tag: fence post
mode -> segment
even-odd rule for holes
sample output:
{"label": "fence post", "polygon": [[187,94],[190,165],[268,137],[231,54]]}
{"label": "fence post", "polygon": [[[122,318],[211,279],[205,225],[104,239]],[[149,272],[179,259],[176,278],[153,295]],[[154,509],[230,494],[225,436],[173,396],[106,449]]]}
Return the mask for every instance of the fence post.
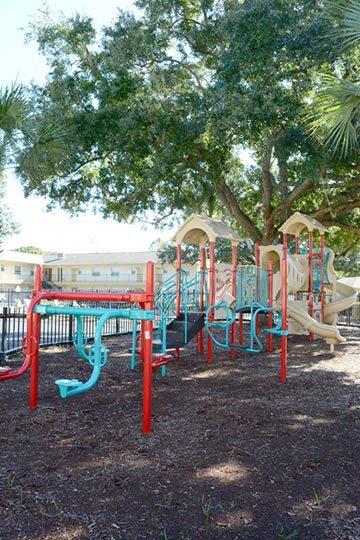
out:
{"label": "fence post", "polygon": [[69,342],[72,343],[73,341],[73,322],[74,318],[73,315],[70,314],[69,317]]}
{"label": "fence post", "polygon": [[1,360],[4,360],[6,356],[6,340],[7,336],[8,318],[8,308],[4,306],[3,310],[2,321],[2,325],[1,346]]}

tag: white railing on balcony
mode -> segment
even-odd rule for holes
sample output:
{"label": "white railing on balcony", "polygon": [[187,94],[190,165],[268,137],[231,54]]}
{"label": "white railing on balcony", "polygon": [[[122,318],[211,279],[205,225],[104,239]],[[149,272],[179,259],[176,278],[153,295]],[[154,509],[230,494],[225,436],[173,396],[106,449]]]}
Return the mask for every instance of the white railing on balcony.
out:
{"label": "white railing on balcony", "polygon": [[[64,274],[61,276],[56,275],[47,276],[49,280],[57,284],[66,283],[109,283],[144,284],[145,280],[145,274],[140,274],[136,275],[132,274],[121,274],[117,275],[105,274],[85,274],[80,274],[75,275],[69,274]],[[155,276],[155,282],[159,283],[163,281],[162,276]]]}

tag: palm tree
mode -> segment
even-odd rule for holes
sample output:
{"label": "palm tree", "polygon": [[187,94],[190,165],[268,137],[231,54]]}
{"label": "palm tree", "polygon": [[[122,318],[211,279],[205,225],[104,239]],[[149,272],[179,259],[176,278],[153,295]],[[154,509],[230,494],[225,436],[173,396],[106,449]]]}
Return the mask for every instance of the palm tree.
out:
{"label": "palm tree", "polygon": [[20,85],[14,85],[0,89],[0,175],[6,167],[14,167],[19,175],[24,174],[29,178],[33,180],[46,177],[47,173],[53,173],[54,165],[66,152],[66,134],[63,128],[48,122],[44,123],[37,116],[26,96],[24,88]]}
{"label": "palm tree", "polygon": [[23,88],[19,85],[12,85],[11,87],[7,87],[0,89],[0,174],[4,172],[5,167],[12,161],[12,155],[15,150],[26,121],[29,111],[28,104],[25,97]]}
{"label": "palm tree", "polygon": [[[314,98],[308,118],[310,131],[314,137],[322,143],[325,148],[344,157],[349,155],[358,145],[358,123],[360,115],[360,84],[358,80],[352,81],[325,74],[322,78],[322,83]],[[360,42],[360,0],[333,0],[327,2],[332,16],[337,25],[334,31],[334,36],[341,40],[342,45],[350,46]]]}
{"label": "palm tree", "polygon": [[[53,173],[57,163],[64,155],[66,151],[66,135],[63,129],[58,126],[42,122],[37,116],[26,96],[25,89],[20,85],[14,84],[0,89],[0,200],[4,197],[5,185],[4,174],[7,169],[15,169],[16,174],[23,176],[32,182],[45,178],[49,173]],[[16,231],[18,227],[13,221],[8,209],[2,202],[0,214],[0,243],[3,238]]]}

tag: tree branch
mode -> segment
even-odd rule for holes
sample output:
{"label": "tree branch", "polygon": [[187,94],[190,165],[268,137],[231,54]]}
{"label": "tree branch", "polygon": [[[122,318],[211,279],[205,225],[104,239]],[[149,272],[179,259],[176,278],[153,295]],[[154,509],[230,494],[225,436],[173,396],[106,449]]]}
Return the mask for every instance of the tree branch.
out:
{"label": "tree branch", "polygon": [[261,233],[250,218],[243,212],[239,206],[237,201],[233,193],[229,187],[223,179],[219,184],[215,184],[215,190],[220,199],[223,203],[230,215],[242,226],[245,231],[249,234],[253,241],[260,241],[262,237]]}
{"label": "tree branch", "polygon": [[350,225],[343,223],[344,222],[333,220],[335,221],[330,220],[322,222],[324,223],[322,224],[327,227],[337,227],[348,232],[355,234],[360,237],[360,227],[354,227]]}

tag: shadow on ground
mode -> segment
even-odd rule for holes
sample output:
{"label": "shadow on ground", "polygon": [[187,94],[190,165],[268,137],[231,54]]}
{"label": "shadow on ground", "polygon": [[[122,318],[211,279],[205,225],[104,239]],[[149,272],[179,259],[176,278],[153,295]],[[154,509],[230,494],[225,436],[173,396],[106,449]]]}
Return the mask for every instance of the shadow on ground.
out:
{"label": "shadow on ground", "polygon": [[279,385],[279,354],[240,354],[233,360],[217,349],[215,362],[210,365],[191,348],[183,351],[181,359],[170,366],[166,379],[156,373],[154,380],[153,433],[145,438],[141,433],[141,366],[134,373],[129,372],[128,339],[109,339],[107,343],[112,353],[98,385],[89,393],[65,400],[59,398],[53,380],[61,377],[86,379],[89,368],[69,349],[46,349],[41,356],[40,406],[36,412],[27,411],[29,375],[1,384],[1,467],[0,538],[16,540],[119,539],[279,539],[360,539],[360,400],[359,329],[346,329],[347,342],[332,355],[323,340],[310,344],[306,337],[290,337],[288,380],[286,385]]}

